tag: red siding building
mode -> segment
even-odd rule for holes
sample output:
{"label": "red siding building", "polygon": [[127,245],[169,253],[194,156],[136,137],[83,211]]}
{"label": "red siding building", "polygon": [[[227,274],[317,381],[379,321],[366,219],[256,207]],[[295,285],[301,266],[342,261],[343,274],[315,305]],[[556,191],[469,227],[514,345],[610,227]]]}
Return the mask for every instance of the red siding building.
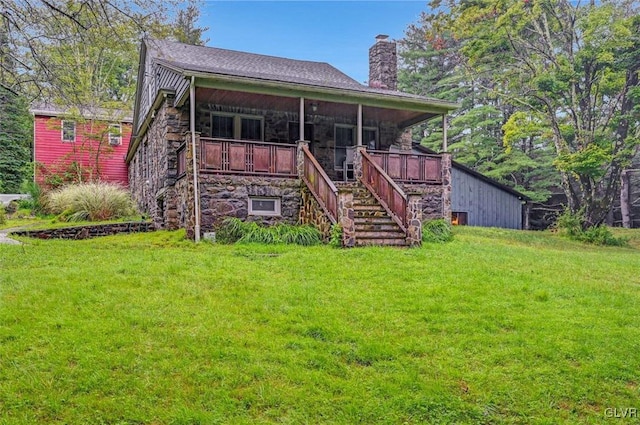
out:
{"label": "red siding building", "polygon": [[34,141],[35,181],[46,186],[54,186],[62,182],[77,181],[106,181],[128,186],[128,174],[125,159],[131,136],[131,118],[114,111],[102,112],[95,114],[83,113],[83,118],[76,120],[69,118],[69,114],[59,108],[48,106],[32,107],[31,112],[34,116]]}

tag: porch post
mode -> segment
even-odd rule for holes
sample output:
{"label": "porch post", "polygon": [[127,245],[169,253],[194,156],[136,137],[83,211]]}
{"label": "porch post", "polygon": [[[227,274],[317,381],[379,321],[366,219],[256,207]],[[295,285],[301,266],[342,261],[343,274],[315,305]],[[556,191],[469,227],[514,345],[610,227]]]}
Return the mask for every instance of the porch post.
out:
{"label": "porch post", "polygon": [[200,241],[200,212],[198,178],[197,151],[197,145],[195,129],[195,105],[196,101],[195,96],[195,77],[191,76],[190,93],[190,97],[189,101],[190,105],[190,127],[192,150],[193,183],[194,200],[194,213],[195,217],[194,234],[194,239],[196,243]]}
{"label": "porch post", "polygon": [[362,104],[358,104],[357,119],[357,146],[362,146],[363,132],[363,127]]}
{"label": "porch post", "polygon": [[443,114],[442,122],[443,130],[443,147],[442,152],[445,153],[448,151],[447,129],[447,114]]}
{"label": "porch post", "polygon": [[304,140],[304,131],[305,125],[304,127],[305,117],[304,98],[302,97],[300,98],[299,111],[299,140]]}

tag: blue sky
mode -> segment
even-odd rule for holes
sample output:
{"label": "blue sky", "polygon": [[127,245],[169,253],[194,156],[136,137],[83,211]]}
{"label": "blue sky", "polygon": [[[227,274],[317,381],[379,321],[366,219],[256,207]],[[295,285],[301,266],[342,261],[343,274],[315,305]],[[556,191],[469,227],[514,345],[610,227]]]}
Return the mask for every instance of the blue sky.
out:
{"label": "blue sky", "polygon": [[368,49],[375,41],[375,35],[386,34],[393,39],[402,39],[407,26],[418,21],[421,12],[427,10],[426,1],[205,1],[198,25],[209,27],[203,38],[209,38],[208,46],[297,59],[328,62],[361,83],[368,80]]}

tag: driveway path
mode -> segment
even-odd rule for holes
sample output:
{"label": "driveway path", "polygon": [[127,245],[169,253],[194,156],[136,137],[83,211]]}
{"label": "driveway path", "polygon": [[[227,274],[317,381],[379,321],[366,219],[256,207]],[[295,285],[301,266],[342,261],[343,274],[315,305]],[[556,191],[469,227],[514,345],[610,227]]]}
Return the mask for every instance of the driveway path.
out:
{"label": "driveway path", "polygon": [[0,230],[0,244],[8,244],[19,245],[22,243],[8,237],[8,233],[12,231],[20,230],[22,228],[7,228],[9,229],[4,229]]}

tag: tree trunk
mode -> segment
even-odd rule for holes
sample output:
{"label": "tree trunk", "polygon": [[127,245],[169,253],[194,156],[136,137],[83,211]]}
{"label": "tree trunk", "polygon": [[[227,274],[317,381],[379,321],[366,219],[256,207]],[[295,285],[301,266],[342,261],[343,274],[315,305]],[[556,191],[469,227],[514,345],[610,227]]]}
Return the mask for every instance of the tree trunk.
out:
{"label": "tree trunk", "polygon": [[629,181],[629,172],[625,170],[621,174],[620,204],[622,217],[622,226],[625,228],[631,228],[630,210]]}

